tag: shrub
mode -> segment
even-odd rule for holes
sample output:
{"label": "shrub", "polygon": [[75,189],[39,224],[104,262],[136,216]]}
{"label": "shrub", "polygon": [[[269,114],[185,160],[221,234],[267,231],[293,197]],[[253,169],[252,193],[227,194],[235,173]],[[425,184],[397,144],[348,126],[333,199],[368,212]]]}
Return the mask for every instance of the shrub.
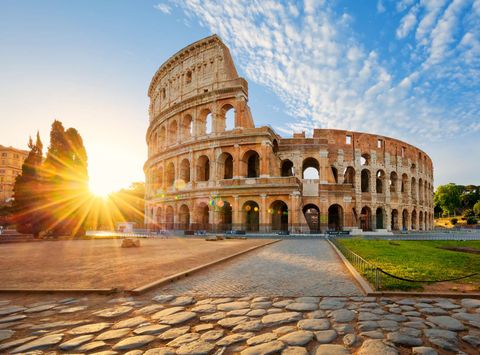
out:
{"label": "shrub", "polygon": [[473,208],[473,210],[477,216],[480,216],[480,200],[476,202]]}
{"label": "shrub", "polygon": [[458,219],[456,218],[452,218],[450,221],[452,225],[456,225],[458,221]]}
{"label": "shrub", "polygon": [[467,218],[467,224],[470,225],[477,224],[477,219],[475,217],[471,216]]}
{"label": "shrub", "polygon": [[464,217],[474,217],[475,215],[474,211],[471,209],[466,209],[464,212]]}

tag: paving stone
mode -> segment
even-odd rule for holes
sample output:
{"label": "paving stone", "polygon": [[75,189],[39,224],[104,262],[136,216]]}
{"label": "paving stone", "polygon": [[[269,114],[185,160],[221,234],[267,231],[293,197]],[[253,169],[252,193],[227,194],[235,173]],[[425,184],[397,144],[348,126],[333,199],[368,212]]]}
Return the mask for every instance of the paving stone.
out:
{"label": "paving stone", "polygon": [[107,323],[103,322],[101,323],[97,323],[85,325],[74,328],[67,332],[68,333],[74,335],[79,335],[95,333],[99,332],[111,326],[111,323]]}
{"label": "paving stone", "polygon": [[332,310],[337,309],[344,308],[345,304],[346,303],[336,298],[325,298],[320,302],[319,307],[321,309],[328,310]]}
{"label": "paving stone", "polygon": [[318,331],[314,332],[317,342],[321,343],[322,344],[330,343],[337,338],[337,332],[334,330],[325,330],[321,331]]}
{"label": "paving stone", "polygon": [[380,320],[381,318],[380,316],[373,313],[367,312],[360,312],[358,316],[358,320],[361,321],[373,321]]}
{"label": "paving stone", "polygon": [[176,313],[160,318],[159,321],[161,323],[171,325],[177,325],[191,320],[197,317],[197,314],[193,312],[186,311],[184,312],[180,312]]}
{"label": "paving stone", "polygon": [[58,328],[77,326],[90,323],[92,321],[88,320],[75,320],[71,321],[60,321],[56,322],[44,323],[37,325],[31,326],[30,329],[35,330],[44,330]]}
{"label": "paving stone", "polygon": [[200,316],[200,321],[217,321],[226,317],[226,312],[218,312],[208,315]]}
{"label": "paving stone", "polygon": [[163,317],[171,315],[185,310],[185,307],[177,306],[179,307],[172,307],[161,310],[152,315],[151,318],[155,320],[159,319]]}
{"label": "paving stone", "polygon": [[167,330],[164,332],[159,336],[158,335],[158,339],[163,340],[170,340],[182,335],[186,333],[190,330],[190,327],[188,326],[182,326],[184,327],[180,327],[174,328]]}
{"label": "paving stone", "polygon": [[256,297],[252,299],[252,303],[261,302],[270,302],[270,298],[268,297],[263,296],[259,297]]}
{"label": "paving stone", "polygon": [[330,328],[330,322],[326,319],[303,319],[298,322],[297,325],[298,328],[304,330],[326,330]]}
{"label": "paving stone", "polygon": [[138,317],[129,318],[118,322],[114,324],[112,328],[115,329],[126,328],[130,328],[135,327],[141,324],[148,322],[148,321],[145,317],[141,316],[136,316]]}
{"label": "paving stone", "polygon": [[71,307],[65,308],[59,311],[60,314],[70,314],[79,312],[84,310],[88,308],[87,306],[74,306],[76,307]]}
{"label": "paving stone", "polygon": [[403,299],[395,302],[398,304],[401,305],[415,305],[416,303],[416,301],[415,300],[406,298],[407,299]]}
{"label": "paving stone", "polygon": [[183,345],[178,349],[176,353],[179,355],[204,355],[208,354],[214,350],[215,346],[216,345],[201,340],[197,340]]}
{"label": "paving stone", "polygon": [[310,312],[306,314],[305,313],[306,318],[315,318],[313,319],[323,318],[327,317],[327,315],[325,311],[323,310],[315,310],[317,311]]}
{"label": "paving stone", "polygon": [[152,335],[159,334],[168,330],[171,329],[171,326],[162,324],[150,324],[152,325],[148,325],[142,326],[134,330],[134,334],[139,335]]}
{"label": "paving stone", "polygon": [[427,317],[427,321],[429,321],[435,324],[441,328],[449,330],[460,331],[465,329],[465,327],[461,322],[456,319],[449,316],[429,316],[431,317]]}
{"label": "paving stone", "polygon": [[[229,303],[234,301],[234,299],[230,297],[225,297],[221,298],[218,298],[212,299],[210,303],[213,304],[218,304]],[[250,300],[250,297],[245,298],[247,299],[238,299],[238,301],[246,301]]]}
{"label": "paving stone", "polygon": [[116,339],[121,338],[125,336],[130,333],[131,329],[130,328],[126,328],[124,329],[119,329],[109,330],[98,335],[95,340],[100,340],[102,341]]}
{"label": "paving stone", "polygon": [[392,332],[387,334],[387,339],[397,345],[412,346],[419,346],[423,344],[422,340],[419,338],[410,336],[406,334],[404,334],[400,332]]}
{"label": "paving stone", "polygon": [[113,350],[119,351],[124,350],[128,350],[140,347],[145,345],[148,344],[154,340],[155,340],[155,337],[151,335],[142,335],[140,336],[133,336],[122,340],[113,346]]}
{"label": "paving stone", "polygon": [[400,333],[408,335],[414,337],[420,337],[422,333],[423,332],[419,329],[414,328],[402,327],[399,331]]}
{"label": "paving stone", "polygon": [[244,309],[235,310],[227,312],[226,316],[228,317],[235,316],[241,316],[245,315],[249,312],[252,311],[248,308]]}
{"label": "paving stone", "polygon": [[387,331],[394,331],[398,330],[399,326],[399,323],[395,321],[391,320],[380,320],[377,322],[380,328]]}
{"label": "paving stone", "polygon": [[193,327],[194,332],[196,332],[198,333],[206,331],[211,330],[214,328],[214,325],[209,323],[205,323],[203,324],[199,324]]}
{"label": "paving stone", "polygon": [[438,355],[438,352],[434,349],[430,347],[427,347],[423,346],[421,347],[416,347],[412,348],[412,355]]}
{"label": "paving stone", "polygon": [[275,302],[273,303],[273,307],[282,308],[286,307],[288,304],[296,302],[294,300],[290,299],[286,299],[281,301]]}
{"label": "paving stone", "polygon": [[272,306],[272,302],[268,301],[269,302],[252,302],[250,306],[250,307],[252,310],[259,309],[267,309],[271,307]]}
{"label": "paving stone", "polygon": [[248,332],[249,333],[235,333],[224,337],[218,341],[216,343],[217,346],[229,346],[235,343],[241,342],[246,340],[254,336],[256,334],[252,333]]}
{"label": "paving stone", "polygon": [[24,344],[33,340],[37,338],[37,336],[30,336],[28,337],[17,339],[7,342],[0,344],[0,351],[3,350],[11,348]]}
{"label": "paving stone", "polygon": [[301,319],[302,318],[302,314],[298,312],[281,312],[283,313],[271,314],[267,315],[263,317],[262,318],[262,323],[263,323],[268,326],[275,326],[286,323],[297,321]]}
{"label": "paving stone", "polygon": [[171,341],[166,344],[169,347],[179,347],[182,345],[190,343],[199,339],[200,338],[200,334],[196,333],[187,333],[178,337]]}
{"label": "paving stone", "polygon": [[200,305],[196,306],[191,309],[192,312],[201,313],[213,313],[217,311],[217,309],[216,305],[210,304],[203,304],[205,305]]}
{"label": "paving stone", "polygon": [[222,319],[216,323],[223,327],[226,328],[232,328],[248,320],[248,317],[243,316],[240,316],[236,317],[229,317]]}
{"label": "paving stone", "polygon": [[[431,308],[425,308],[421,310],[421,313],[429,315],[446,315],[450,313],[446,310],[442,308],[437,307],[433,307]],[[404,313],[406,314],[404,315],[413,315],[413,312],[409,312],[409,314]],[[418,314],[417,316],[419,316]]]}
{"label": "paving stone", "polygon": [[353,334],[345,334],[342,340],[344,345],[349,348],[352,347],[356,346],[359,343],[360,339],[357,335]]}
{"label": "paving stone", "polygon": [[176,354],[176,350],[172,348],[165,347],[162,347],[158,348],[153,348],[148,350],[143,353],[143,355],[174,355]]}
{"label": "paving stone", "polygon": [[427,327],[427,325],[422,321],[409,321],[411,322],[406,322],[402,324],[406,327],[407,327],[419,329],[426,329]]}
{"label": "paving stone", "polygon": [[62,333],[58,334],[51,334],[34,340],[26,343],[12,350],[12,354],[26,352],[36,350],[41,350],[46,349],[61,342],[63,338],[63,334]]}
{"label": "paving stone", "polygon": [[463,340],[471,345],[476,348],[480,347],[480,337],[477,333],[477,335],[473,335],[469,334],[462,337]]}
{"label": "paving stone", "polygon": [[242,309],[248,309],[250,308],[250,304],[248,302],[242,301],[244,302],[238,301],[236,302],[232,302],[219,304],[217,305],[217,309],[220,311],[230,311]]}
{"label": "paving stone", "polygon": [[134,349],[136,350],[132,350],[125,353],[124,355],[142,355],[143,353],[143,351],[138,349]]}
{"label": "paving stone", "polygon": [[289,345],[298,346],[302,346],[307,344],[312,340],[314,336],[313,332],[304,330],[299,330],[294,332],[286,334],[280,337],[279,340]]}
{"label": "paving stone", "polygon": [[360,331],[366,331],[375,330],[379,328],[379,325],[377,321],[363,321],[365,322],[360,322],[358,323],[358,327]]}
{"label": "paving stone", "polygon": [[169,303],[172,306],[183,306],[190,305],[194,303],[195,303],[195,299],[193,297],[189,296],[180,296],[178,297],[177,297]]}
{"label": "paving stone", "polygon": [[97,350],[103,347],[107,346],[107,344],[105,342],[101,341],[93,341],[95,342],[87,343],[83,344],[76,348],[75,351],[88,353],[94,350]]}
{"label": "paving stone", "polygon": [[10,315],[11,314],[21,312],[27,309],[25,307],[17,306],[7,306],[9,307],[4,307],[0,309],[0,316]]}
{"label": "paving stone", "polygon": [[334,330],[340,335],[342,335],[350,333],[354,333],[354,329],[352,325],[348,324],[337,324],[333,326]]}
{"label": "paving stone", "polygon": [[449,310],[461,308],[462,307],[457,304],[450,302],[452,301],[446,300],[440,300],[442,301],[438,301],[435,305],[437,307],[441,307],[441,308]]}
{"label": "paving stone", "polygon": [[6,317],[0,318],[0,323],[8,323],[17,321],[22,320],[26,318],[27,318],[27,316],[22,314],[14,314]]}
{"label": "paving stone", "polygon": [[286,334],[297,330],[297,327],[295,326],[283,326],[272,330],[272,332],[276,334],[277,336],[281,336]]}
{"label": "paving stone", "polygon": [[480,308],[480,299],[470,299],[466,298],[468,299],[462,299],[461,302],[462,307],[464,307],[468,309],[475,308]]}
{"label": "paving stone", "polygon": [[254,321],[249,321],[243,322],[234,327],[233,330],[235,332],[252,332],[257,331],[263,328],[264,327],[263,323],[259,320],[252,320]]}
{"label": "paving stone", "polygon": [[339,323],[347,323],[352,321],[356,317],[356,313],[353,311],[345,309],[339,309],[331,312],[329,316],[336,322]]}
{"label": "paving stone", "polygon": [[258,345],[245,348],[244,350],[239,353],[242,355],[265,355],[279,353],[284,347],[285,349],[285,344],[280,341],[276,340],[266,343],[260,344]]}
{"label": "paving stone", "polygon": [[143,314],[151,314],[156,312],[162,309],[164,309],[164,306],[160,304],[151,304],[153,305],[148,305],[136,311],[136,313]]}
{"label": "paving stone", "polygon": [[384,336],[383,332],[374,330],[373,331],[369,331],[363,332],[360,333],[360,336],[369,338],[374,339],[383,339],[384,337]]}
{"label": "paving stone", "polygon": [[200,338],[205,341],[209,342],[213,342],[221,338],[224,334],[224,330],[220,329],[214,329],[216,330],[207,331],[206,333],[202,334]]}
{"label": "paving stone", "polygon": [[0,330],[0,342],[4,340],[9,339],[15,332],[15,331],[7,329],[8,330]]}
{"label": "paving stone", "polygon": [[60,344],[59,347],[62,350],[70,350],[75,348],[87,342],[88,342],[94,338],[94,335],[85,335],[77,337],[76,337],[65,342]]}
{"label": "paving stone", "polygon": [[309,354],[307,350],[303,347],[295,346],[289,346],[284,349],[283,349],[281,354],[284,355],[307,355]]}
{"label": "paving stone", "polygon": [[265,309],[254,309],[256,310],[252,310],[245,314],[248,316],[251,317],[260,317],[268,313],[267,312]]}
{"label": "paving stone", "polygon": [[250,346],[254,346],[260,344],[270,342],[277,339],[277,335],[273,333],[265,333],[258,335],[251,338],[247,340],[247,344]]}
{"label": "paving stone", "polygon": [[299,311],[303,312],[306,311],[313,311],[318,309],[318,304],[316,303],[302,303],[294,302],[296,303],[291,303],[286,306],[285,309],[293,311]]}
{"label": "paving stone", "polygon": [[399,353],[397,349],[393,345],[385,343],[384,341],[377,339],[366,339],[363,343],[357,354],[358,355],[398,355]]}
{"label": "paving stone", "polygon": [[57,306],[57,304],[48,304],[44,305],[41,305],[27,309],[23,312],[28,314],[32,313],[36,313],[43,312],[47,310],[49,310]]}
{"label": "paving stone", "polygon": [[153,296],[152,300],[159,303],[167,303],[171,301],[176,297],[172,295],[158,295],[154,297]]}
{"label": "paving stone", "polygon": [[106,318],[108,319],[117,317],[122,316],[132,311],[134,307],[126,306],[117,306],[119,307],[109,308],[93,313],[97,316],[102,318]]}
{"label": "paving stone", "polygon": [[464,321],[469,321],[480,322],[480,314],[469,313],[463,312],[459,312],[457,313],[453,313],[452,317]]}
{"label": "paving stone", "polygon": [[439,347],[448,351],[455,351],[455,352],[459,350],[456,342],[452,342],[447,340],[443,338],[430,338],[429,341],[433,344],[438,346]]}
{"label": "paving stone", "polygon": [[399,322],[403,322],[408,320],[408,318],[406,316],[398,314],[386,314],[384,318],[388,320],[393,320]]}
{"label": "paving stone", "polygon": [[315,354],[318,355],[349,355],[350,353],[345,347],[341,345],[327,344],[321,344],[316,350]]}
{"label": "paving stone", "polygon": [[451,341],[456,342],[457,340],[457,335],[455,332],[447,330],[441,329],[424,329],[423,331],[426,337],[430,339],[433,338],[442,338]]}

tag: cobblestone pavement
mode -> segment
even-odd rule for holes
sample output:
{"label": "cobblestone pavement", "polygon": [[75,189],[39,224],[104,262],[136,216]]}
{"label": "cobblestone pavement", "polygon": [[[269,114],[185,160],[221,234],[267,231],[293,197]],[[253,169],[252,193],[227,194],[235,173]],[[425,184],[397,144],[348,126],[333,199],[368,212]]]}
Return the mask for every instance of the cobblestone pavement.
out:
{"label": "cobblestone pavement", "polygon": [[211,354],[239,354],[243,355],[264,354],[363,354],[478,354],[480,343],[480,300],[466,298],[458,300],[440,298],[426,299],[355,297],[312,297],[290,298],[271,297],[207,298],[155,294],[150,296],[120,298],[106,297],[99,301],[98,297],[60,299],[51,295],[38,296],[33,303],[18,301],[26,298],[9,299],[0,295],[0,353],[53,354],[65,353],[76,354],[171,354],[188,355]]}
{"label": "cobblestone pavement", "polygon": [[328,243],[322,239],[301,239],[299,240],[286,240],[267,246],[178,281],[161,289],[162,292],[179,295],[183,294],[209,296],[244,296],[251,295],[314,296],[343,296],[362,295],[342,262]]}

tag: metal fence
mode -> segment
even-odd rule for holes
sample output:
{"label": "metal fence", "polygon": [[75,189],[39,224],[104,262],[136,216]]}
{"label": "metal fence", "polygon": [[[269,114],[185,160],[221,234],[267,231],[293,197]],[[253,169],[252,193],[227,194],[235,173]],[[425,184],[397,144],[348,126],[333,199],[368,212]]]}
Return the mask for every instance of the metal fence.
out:
{"label": "metal fence", "polygon": [[480,232],[464,232],[457,231],[453,232],[435,232],[413,233],[403,234],[383,235],[364,235],[360,237],[369,240],[480,240]]}

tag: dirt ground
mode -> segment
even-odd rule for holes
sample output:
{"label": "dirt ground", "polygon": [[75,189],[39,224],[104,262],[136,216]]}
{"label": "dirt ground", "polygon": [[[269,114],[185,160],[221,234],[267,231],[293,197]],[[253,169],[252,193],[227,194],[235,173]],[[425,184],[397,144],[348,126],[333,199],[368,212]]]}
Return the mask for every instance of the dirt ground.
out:
{"label": "dirt ground", "polygon": [[157,280],[236,253],[252,247],[270,242],[272,240],[229,240],[210,242],[202,239],[171,238],[167,239],[141,239],[141,248],[121,248],[122,239],[98,240],[49,241],[44,242],[0,244],[0,288],[29,289],[52,289],[57,288],[68,289],[105,288],[133,289]]}

